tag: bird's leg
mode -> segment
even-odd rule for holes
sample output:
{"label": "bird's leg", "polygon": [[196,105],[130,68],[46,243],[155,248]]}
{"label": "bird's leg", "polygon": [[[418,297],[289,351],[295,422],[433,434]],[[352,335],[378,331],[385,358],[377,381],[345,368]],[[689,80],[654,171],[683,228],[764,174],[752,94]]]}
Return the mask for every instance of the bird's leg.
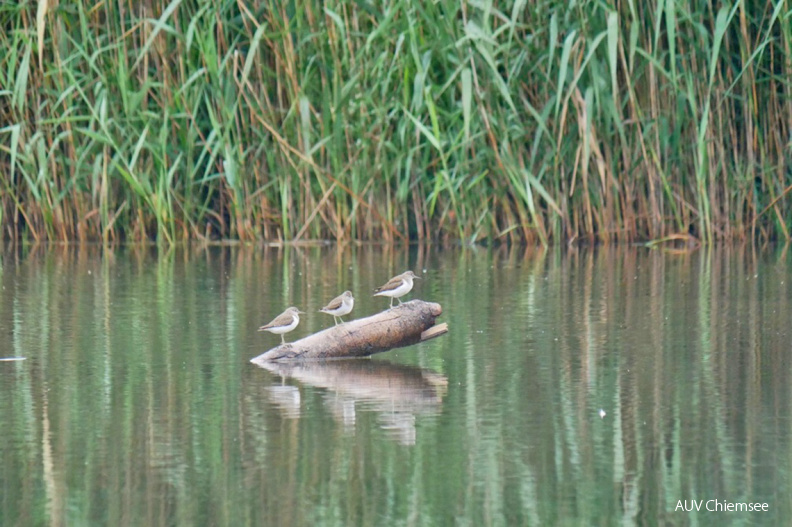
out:
{"label": "bird's leg", "polygon": [[402,305],[402,300],[401,302],[400,298],[397,298],[397,299],[400,305],[401,303]]}
{"label": "bird's leg", "polygon": [[390,308],[393,308],[393,297],[391,297],[390,304]]}
{"label": "bird's leg", "polygon": [[285,343],[285,338],[284,334],[281,334],[282,341],[282,345],[285,345],[286,341]]}
{"label": "bird's leg", "polygon": [[338,317],[334,315],[333,314],[334,318],[334,320],[336,327],[338,324]]}

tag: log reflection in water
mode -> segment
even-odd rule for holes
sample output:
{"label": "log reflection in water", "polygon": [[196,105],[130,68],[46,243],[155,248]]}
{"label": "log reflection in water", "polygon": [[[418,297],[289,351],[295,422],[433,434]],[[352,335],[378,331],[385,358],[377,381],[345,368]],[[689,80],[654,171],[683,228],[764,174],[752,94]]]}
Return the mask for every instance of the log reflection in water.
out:
{"label": "log reflection in water", "polygon": [[[417,416],[437,415],[447,390],[448,379],[439,373],[413,366],[397,364],[380,360],[362,359],[291,363],[261,363],[257,365],[284,379],[292,378],[306,385],[328,390],[325,401],[332,415],[349,431],[353,431],[356,423],[356,412],[361,409],[380,413],[378,420],[382,429],[392,438],[403,444],[414,444],[416,437],[415,425]],[[299,416],[299,410],[291,406],[288,417]],[[282,407],[282,401],[272,399],[274,403]]]}

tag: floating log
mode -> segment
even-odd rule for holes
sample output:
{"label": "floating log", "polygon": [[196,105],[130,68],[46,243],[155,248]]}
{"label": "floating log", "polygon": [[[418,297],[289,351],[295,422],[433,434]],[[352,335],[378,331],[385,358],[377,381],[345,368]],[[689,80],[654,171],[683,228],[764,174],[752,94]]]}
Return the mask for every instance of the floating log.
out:
{"label": "floating log", "polygon": [[280,345],[254,358],[251,362],[261,364],[272,361],[362,357],[418,343],[441,335],[448,331],[447,324],[435,325],[435,320],[442,312],[441,306],[436,303],[413,300],[372,316],[339,324],[294,342]]}

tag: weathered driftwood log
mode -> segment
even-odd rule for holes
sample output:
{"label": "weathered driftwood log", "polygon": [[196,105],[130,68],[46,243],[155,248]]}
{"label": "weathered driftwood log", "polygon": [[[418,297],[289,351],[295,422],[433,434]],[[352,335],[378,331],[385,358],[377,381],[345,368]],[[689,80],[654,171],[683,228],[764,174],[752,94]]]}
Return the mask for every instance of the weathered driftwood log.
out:
{"label": "weathered driftwood log", "polygon": [[292,343],[281,344],[250,361],[259,364],[271,361],[362,357],[413,344],[435,337],[447,332],[447,324],[435,325],[435,320],[442,312],[441,306],[435,303],[413,300],[372,316],[347,322],[324,330]]}

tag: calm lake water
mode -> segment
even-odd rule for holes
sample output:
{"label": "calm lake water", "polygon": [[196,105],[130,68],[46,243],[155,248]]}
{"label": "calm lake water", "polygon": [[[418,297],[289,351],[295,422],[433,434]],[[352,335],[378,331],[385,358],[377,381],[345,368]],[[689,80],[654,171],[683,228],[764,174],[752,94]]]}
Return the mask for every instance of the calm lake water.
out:
{"label": "calm lake water", "polygon": [[[792,260],[782,249],[704,249],[685,254],[668,254],[643,248],[604,248],[583,250],[412,248],[408,251],[367,246],[288,248],[193,248],[189,249],[57,247],[7,249],[0,251],[0,357],[25,356],[25,361],[0,362],[0,526],[318,525],[782,525],[792,517]],[[371,289],[409,268],[424,277],[408,297],[440,302],[451,332],[427,343],[377,355],[373,359],[259,367],[248,361],[279,343],[280,337],[255,330],[291,304],[309,312],[288,339],[296,339],[333,324],[331,317],[315,311],[346,288],[356,294],[355,318],[386,309],[389,299],[370,297]],[[706,512],[707,503],[767,502],[767,512]],[[690,509],[701,499],[701,512],[678,511],[680,500]]]}

